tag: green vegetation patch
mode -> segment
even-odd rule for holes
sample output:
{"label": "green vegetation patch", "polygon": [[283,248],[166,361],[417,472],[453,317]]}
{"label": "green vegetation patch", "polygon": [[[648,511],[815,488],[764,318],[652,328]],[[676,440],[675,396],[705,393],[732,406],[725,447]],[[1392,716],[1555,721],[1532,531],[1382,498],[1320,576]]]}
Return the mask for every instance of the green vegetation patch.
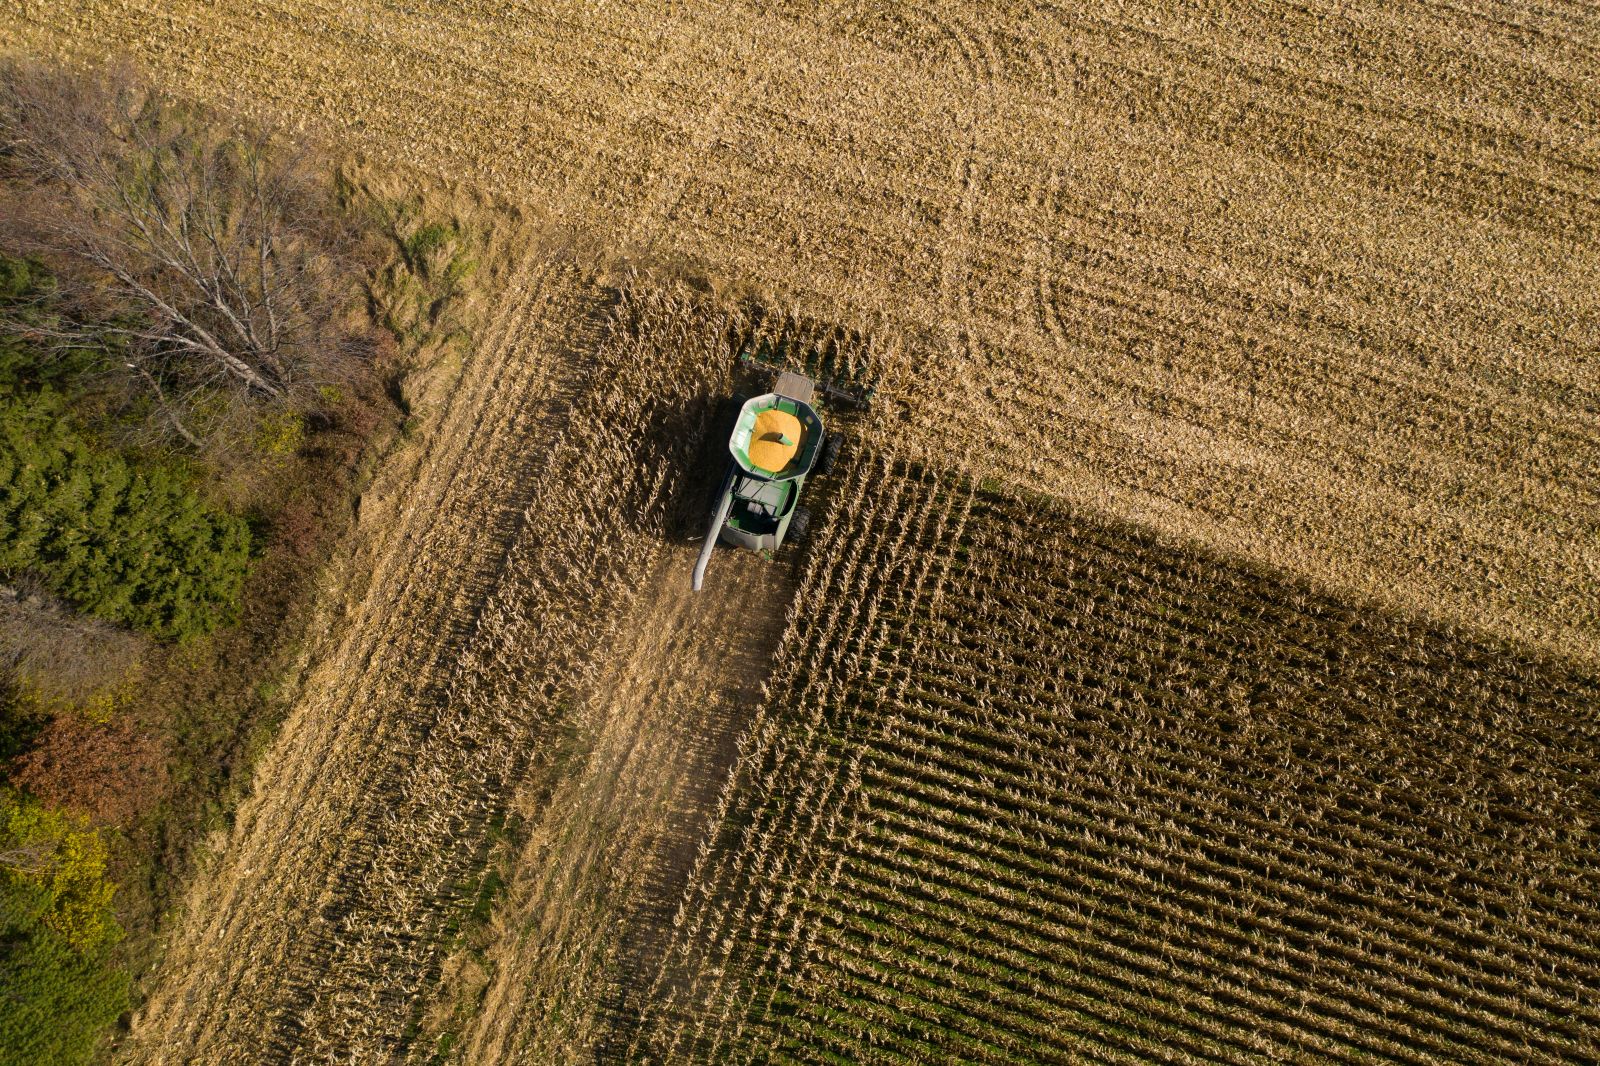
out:
{"label": "green vegetation patch", "polygon": [[91,1059],[102,1031],[128,1006],[129,975],[110,961],[109,950],[123,934],[111,911],[112,884],[106,879],[106,847],[99,834],[80,819],[42,807],[8,790],[0,791],[0,1063],[79,1063]]}
{"label": "green vegetation patch", "polygon": [[47,388],[30,397],[0,397],[0,573],[34,572],[85,612],[110,621],[128,624],[163,639],[182,640],[211,631],[232,618],[249,563],[251,537],[245,520],[204,503],[173,471],[158,465],[134,465],[119,453],[99,448],[73,428],[61,397]]}

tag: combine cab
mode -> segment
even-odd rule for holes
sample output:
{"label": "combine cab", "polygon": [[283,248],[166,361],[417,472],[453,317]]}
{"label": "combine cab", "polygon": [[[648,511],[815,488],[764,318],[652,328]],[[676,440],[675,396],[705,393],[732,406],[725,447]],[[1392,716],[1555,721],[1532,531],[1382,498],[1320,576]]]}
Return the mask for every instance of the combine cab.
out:
{"label": "combine cab", "polygon": [[803,539],[810,517],[798,503],[802,485],[815,466],[824,474],[836,455],[839,437],[826,435],[822,421],[812,406],[815,385],[809,378],[793,373],[779,374],[772,391],[744,402],[728,444],[732,459],[724,478],[718,505],[694,571],[693,588],[700,591],[708,562],[718,541],[760,552],[776,551],[788,538]]}

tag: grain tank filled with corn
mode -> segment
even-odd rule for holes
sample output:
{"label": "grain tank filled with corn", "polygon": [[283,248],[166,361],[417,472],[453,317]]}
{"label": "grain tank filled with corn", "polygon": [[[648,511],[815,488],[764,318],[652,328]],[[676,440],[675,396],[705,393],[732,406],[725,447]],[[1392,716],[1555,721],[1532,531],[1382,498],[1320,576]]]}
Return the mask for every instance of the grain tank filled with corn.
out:
{"label": "grain tank filled with corn", "polygon": [[748,399],[742,406],[729,441],[732,460],[725,475],[714,515],[694,570],[693,588],[700,591],[712,552],[719,542],[763,553],[776,551],[787,539],[804,540],[810,515],[797,503],[806,478],[815,469],[825,474],[836,458],[840,437],[829,435],[812,404],[815,386],[811,378],[788,372],[779,375],[771,392]]}

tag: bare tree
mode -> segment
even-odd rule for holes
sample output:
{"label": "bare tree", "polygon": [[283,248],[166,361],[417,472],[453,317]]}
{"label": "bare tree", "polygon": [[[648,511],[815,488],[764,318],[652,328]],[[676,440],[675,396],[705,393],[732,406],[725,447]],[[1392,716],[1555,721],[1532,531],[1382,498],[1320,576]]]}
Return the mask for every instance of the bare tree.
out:
{"label": "bare tree", "polygon": [[24,190],[4,235],[14,247],[60,265],[64,278],[60,295],[69,313],[47,319],[32,315],[23,327],[35,341],[69,347],[91,342],[112,347],[117,367],[154,402],[173,431],[195,446],[230,405],[315,406],[318,387],[349,375],[352,351],[339,322],[353,275],[344,251],[350,246],[315,167],[301,154],[278,149],[260,131],[226,127],[217,116],[145,89],[124,70],[97,78],[20,61],[0,69],[0,164]]}

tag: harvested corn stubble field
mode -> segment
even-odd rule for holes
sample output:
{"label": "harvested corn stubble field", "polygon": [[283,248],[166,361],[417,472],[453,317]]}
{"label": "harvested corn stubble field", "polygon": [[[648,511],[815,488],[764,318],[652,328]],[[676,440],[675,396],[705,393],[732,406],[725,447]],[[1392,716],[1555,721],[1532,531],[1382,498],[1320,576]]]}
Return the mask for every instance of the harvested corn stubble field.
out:
{"label": "harvested corn stubble field", "polygon": [[[531,252],[428,437],[415,481],[378,532],[372,585],[329,639],[229,841],[175,923],[167,960],[126,1045],[135,1061],[929,1061],[1589,1061],[1600,1055],[1600,803],[1595,794],[1600,613],[1600,14],[1576,3],[974,3],[267,3],[24,0],[0,15],[0,43],[92,62],[126,52],[180,91],[290,124],[307,136],[482,187],[627,262],[671,265],[709,285],[597,279]],[[754,293],[776,320],[839,324],[880,386],[844,475],[816,497],[818,543],[774,566],[722,552],[702,602],[683,597],[708,423],[747,320],[730,293]],[[492,916],[469,936],[459,914],[477,900]]]}
{"label": "harvested corn stubble field", "polygon": [[[928,341],[911,423],[928,444],[1034,488],[1147,523],[1211,548],[1305,573],[1334,590],[1450,617],[1593,658],[1600,617],[1594,530],[1600,234],[1600,20],[1581,4],[1228,4],[1209,14],[1163,0],[1087,10],[1059,4],[460,3],[427,9],[379,2],[239,4],[27,1],[6,16],[7,38],[29,48],[95,56],[123,49],[194,94],[236,100],[265,115],[532,202],[616,246],[694,260],[719,277],[745,280],[819,320],[884,326]],[[963,408],[964,440],[952,448],[945,409]]]}

